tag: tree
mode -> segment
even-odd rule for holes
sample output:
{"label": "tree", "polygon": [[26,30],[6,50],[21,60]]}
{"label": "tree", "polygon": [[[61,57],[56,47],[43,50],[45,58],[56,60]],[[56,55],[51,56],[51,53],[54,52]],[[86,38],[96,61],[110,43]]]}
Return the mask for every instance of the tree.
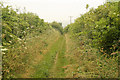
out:
{"label": "tree", "polygon": [[89,7],[88,3],[87,5],[86,3],[86,9],[90,8]]}
{"label": "tree", "polygon": [[53,21],[55,22],[50,23],[51,26],[56,29],[62,34],[63,34],[63,30],[62,23],[60,23]]}

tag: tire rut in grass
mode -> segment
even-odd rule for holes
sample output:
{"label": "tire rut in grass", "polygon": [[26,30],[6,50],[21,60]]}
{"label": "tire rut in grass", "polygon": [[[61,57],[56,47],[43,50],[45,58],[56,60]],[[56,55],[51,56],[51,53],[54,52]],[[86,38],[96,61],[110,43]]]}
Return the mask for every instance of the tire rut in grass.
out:
{"label": "tire rut in grass", "polygon": [[[39,61],[40,63],[43,59],[45,55],[46,54],[47,54],[54,43],[59,39],[60,36],[56,31],[56,35],[55,33],[54,38],[52,38],[53,36],[53,34],[49,36],[47,35],[42,36],[42,37],[47,36],[49,37],[46,39],[46,40],[42,38],[38,37],[38,38],[33,40],[38,41],[40,42],[36,43],[32,40],[31,43],[35,43],[31,45],[37,46],[35,45],[40,46],[42,47],[40,48],[41,47],[36,47],[36,48],[32,50],[34,51],[38,51],[36,53],[38,54],[33,54],[34,56],[29,57],[32,58],[29,65],[28,64],[28,68],[27,66],[26,69],[24,73],[19,75],[21,77],[28,78],[32,78],[31,74],[32,76],[36,71],[36,70],[35,66],[39,64]],[[45,43],[44,42],[48,44],[49,45],[45,47],[44,45],[41,45],[41,43]]]}
{"label": "tire rut in grass", "polygon": [[[56,55],[57,55],[57,51],[59,51],[59,47],[61,46],[63,39],[62,41],[63,37],[61,37],[55,42],[54,42],[48,52],[46,54],[45,53],[43,57],[44,57],[38,64],[34,66],[35,72],[35,73],[31,75],[31,77],[36,78],[45,78],[50,77],[49,69],[50,71],[53,66],[55,62]],[[57,58],[56,60],[57,61]],[[57,63],[57,62],[56,62],[56,63]]]}
{"label": "tire rut in grass", "polygon": [[67,62],[66,57],[65,59],[65,54],[66,50],[65,52],[66,49],[65,38],[63,35],[61,38],[61,43],[59,43],[59,48],[57,52],[56,53],[56,57],[54,61],[54,64],[50,71],[50,76],[48,77],[53,78],[64,78],[65,76],[64,70],[63,66],[65,66]]}

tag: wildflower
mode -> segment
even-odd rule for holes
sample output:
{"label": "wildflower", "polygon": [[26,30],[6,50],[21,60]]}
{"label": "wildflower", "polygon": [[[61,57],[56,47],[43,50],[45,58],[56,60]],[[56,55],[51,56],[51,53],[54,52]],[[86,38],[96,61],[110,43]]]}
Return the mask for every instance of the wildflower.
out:
{"label": "wildflower", "polygon": [[0,49],[3,51],[7,51],[9,49],[4,48],[6,49]]}
{"label": "wildflower", "polygon": [[12,43],[12,41],[8,41],[11,43]]}
{"label": "wildflower", "polygon": [[13,37],[11,34],[10,37]]}
{"label": "wildflower", "polygon": [[3,51],[2,54],[5,54]]}
{"label": "wildflower", "polygon": [[18,38],[19,41],[22,41],[20,40],[22,39]]}
{"label": "wildflower", "polygon": [[112,13],[115,14],[117,13]]}

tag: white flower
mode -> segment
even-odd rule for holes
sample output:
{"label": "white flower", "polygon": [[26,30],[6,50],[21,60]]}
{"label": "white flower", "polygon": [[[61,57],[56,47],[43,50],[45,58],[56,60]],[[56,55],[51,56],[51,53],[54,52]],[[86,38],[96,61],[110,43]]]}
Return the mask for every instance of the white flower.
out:
{"label": "white flower", "polygon": [[117,13],[112,13],[115,14]]}
{"label": "white flower", "polygon": [[22,41],[20,40],[22,39],[18,38],[19,41]]}
{"label": "white flower", "polygon": [[12,43],[12,41],[8,41],[11,43]]}
{"label": "white flower", "polygon": [[29,29],[29,28],[30,27],[26,28]]}
{"label": "white flower", "polygon": [[13,37],[11,34],[10,37]]}
{"label": "white flower", "polygon": [[5,54],[3,51],[2,54]]}
{"label": "white flower", "polygon": [[3,51],[7,51],[9,49],[4,48],[6,49],[0,49]]}

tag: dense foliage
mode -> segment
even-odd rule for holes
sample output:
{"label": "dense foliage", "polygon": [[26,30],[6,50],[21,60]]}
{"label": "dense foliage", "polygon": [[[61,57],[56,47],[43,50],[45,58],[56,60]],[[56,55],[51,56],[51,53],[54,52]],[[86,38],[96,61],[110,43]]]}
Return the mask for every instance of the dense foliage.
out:
{"label": "dense foliage", "polygon": [[89,12],[86,13],[80,17],[75,20],[75,22],[67,26],[64,31],[67,32],[67,31],[72,33],[72,34],[76,36],[81,40],[81,36],[85,36],[88,42],[86,42],[84,43],[89,44],[93,47],[94,47],[98,48],[102,53],[105,53],[110,54],[114,52],[116,55],[119,48],[120,42],[120,28],[119,17],[118,2],[113,2],[115,3],[105,3],[105,4],[100,6],[96,9],[91,8]]}
{"label": "dense foliage", "polygon": [[62,23],[59,23],[54,21],[54,23],[53,21],[50,25],[57,30],[62,34],[63,34],[63,30]]}
{"label": "dense foliage", "polygon": [[26,12],[22,13],[18,12],[17,8],[16,11],[14,10],[9,6],[2,6],[2,45],[5,46],[10,46],[11,44],[15,44],[16,40],[17,40],[25,38],[26,35],[29,35],[29,33],[32,33],[36,31],[41,33],[48,28],[49,28],[48,23],[45,23],[44,20],[39,18],[36,14],[28,12],[29,13],[24,13]]}
{"label": "dense foliage", "polygon": [[[28,68],[29,60],[30,57],[27,57],[32,55],[26,51],[25,53],[26,47],[26,43],[28,39],[39,37],[43,34],[48,30],[51,30],[52,32],[51,28],[47,22],[44,22],[44,20],[39,18],[36,14],[29,12],[19,12],[19,10],[18,9],[14,10],[11,6],[5,6],[2,4],[1,3],[2,7],[2,38],[2,46],[3,62],[2,61],[3,69],[3,76],[4,78],[8,78],[13,77],[13,76],[21,71],[24,71],[27,66]],[[36,53],[32,54],[35,55],[35,54]],[[33,45],[32,47],[34,47]]]}
{"label": "dense foliage", "polygon": [[[118,4],[117,2],[115,3],[104,3],[106,4],[100,6],[96,9],[91,8],[89,12],[86,13],[80,17],[75,20],[75,22],[69,25],[64,28],[64,33],[68,33],[69,34],[65,34],[65,38],[64,40],[64,35],[60,36],[63,32],[62,24],[55,21],[49,24],[49,23],[44,22],[44,20],[39,18],[36,14],[28,12],[24,12],[20,13],[18,9],[15,10],[11,7],[2,5],[2,44],[1,48],[2,46],[3,61],[2,66],[3,64],[3,78],[9,78],[22,77],[18,75],[25,73],[22,71],[29,72],[30,71],[25,68],[34,69],[29,65],[34,64],[38,64],[34,62],[37,61],[39,65],[39,63],[38,61],[42,62],[43,63],[35,68],[37,68],[35,72],[36,72],[35,76],[39,74],[40,75],[47,75],[46,78],[49,74],[45,72],[49,71],[45,68],[52,66],[54,60],[57,55],[56,54],[60,53],[62,54],[58,55],[58,59],[61,63],[57,65],[60,69],[60,64],[69,63],[69,68],[63,67],[65,69],[61,69],[64,74],[64,71],[73,76],[74,77],[77,73],[77,77],[79,76],[86,77],[86,76],[103,78],[108,77],[116,77],[118,74],[118,68],[117,64],[118,58],[116,56],[110,57],[108,58],[109,55],[118,55],[118,52],[120,44],[120,36],[119,17]],[[43,61],[41,55],[45,54],[48,50],[48,54],[44,55],[44,59]],[[103,53],[107,55],[102,56],[97,53]],[[90,5],[86,4],[86,9],[88,9]],[[32,73],[28,73],[29,76],[33,77],[30,74]],[[52,46],[48,44],[53,44],[53,46]],[[66,43],[65,44],[65,40],[66,38]],[[59,70],[57,67],[55,68]],[[49,48],[50,46],[51,50]],[[65,51],[66,48],[66,53]]]}

